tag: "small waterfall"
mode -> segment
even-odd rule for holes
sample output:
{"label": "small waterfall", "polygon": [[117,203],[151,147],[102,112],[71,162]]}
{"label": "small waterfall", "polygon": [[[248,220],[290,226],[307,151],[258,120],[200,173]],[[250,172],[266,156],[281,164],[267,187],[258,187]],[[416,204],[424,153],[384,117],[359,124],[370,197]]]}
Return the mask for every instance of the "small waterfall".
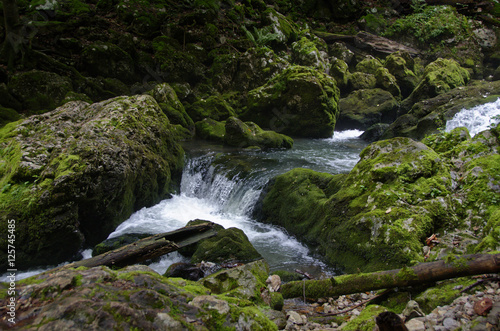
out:
{"label": "small waterfall", "polygon": [[[294,168],[301,167],[334,174],[349,172],[358,160],[360,151],[368,144],[357,138],[361,131],[337,132],[329,139],[296,139],[292,150],[260,151],[226,149],[197,141],[185,147],[188,156],[183,173],[180,193],[149,208],[144,208],[136,212],[127,220],[118,226],[109,238],[128,233],[146,233],[153,234],[171,231],[184,226],[190,221],[196,219],[205,219],[221,225],[226,228],[236,227],[244,231],[251,242],[266,260],[273,270],[283,269],[288,270],[302,269],[313,275],[334,273],[324,263],[312,256],[308,248],[289,235],[282,229],[272,225],[259,223],[250,216],[263,188],[270,179]],[[149,266],[162,275],[172,263],[188,260],[176,252],[172,252],[162,257],[158,262],[153,263]],[[18,274],[18,279],[25,278],[48,269],[44,268],[25,272]],[[87,249],[87,258],[91,251]]]}
{"label": "small waterfall", "polygon": [[500,97],[494,102],[488,103],[474,107],[470,109],[464,109],[457,113],[452,119],[447,122],[445,131],[448,132],[458,127],[464,127],[468,129],[471,136],[488,129],[497,124],[500,123]]}

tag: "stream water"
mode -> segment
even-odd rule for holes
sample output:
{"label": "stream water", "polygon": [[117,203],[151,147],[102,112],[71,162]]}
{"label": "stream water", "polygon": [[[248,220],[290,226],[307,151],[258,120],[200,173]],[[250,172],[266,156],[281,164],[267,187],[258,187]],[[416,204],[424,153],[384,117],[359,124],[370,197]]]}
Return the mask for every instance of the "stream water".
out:
{"label": "stream water", "polygon": [[[213,144],[194,142],[185,145],[186,155],[186,163],[182,178],[180,192],[170,199],[164,200],[152,207],[139,210],[117,228],[109,237],[114,237],[127,233],[157,233],[169,231],[186,225],[190,220],[203,219],[217,223],[225,227],[236,227],[242,229],[255,247],[268,262],[272,270],[280,269],[291,270],[298,268],[313,274],[331,274],[335,271],[328,268],[318,257],[312,256],[308,249],[283,229],[271,225],[259,223],[251,217],[252,210],[263,188],[271,178],[294,168],[301,167],[334,174],[349,172],[359,159],[359,153],[367,145],[359,137],[361,131],[352,130],[335,133],[331,139],[296,139],[292,149],[266,152],[261,151],[228,149]],[[447,123],[446,132],[458,126],[466,126],[473,135],[500,122],[500,98],[497,101],[459,112]],[[174,252],[165,256],[149,266],[162,274],[170,264],[185,260],[182,256]],[[22,279],[44,271],[50,267],[18,272],[17,279]],[[92,250],[87,250],[82,253],[84,258],[90,257]],[[7,274],[0,276],[0,281],[6,281]]]}
{"label": "stream water", "polygon": [[[272,151],[240,150],[224,148],[217,145],[197,142],[186,144],[186,163],[181,182],[180,193],[150,208],[145,208],[135,213],[108,237],[112,238],[127,233],[158,233],[170,231],[186,225],[190,220],[201,219],[212,221],[226,228],[235,227],[243,230],[254,246],[269,264],[272,270],[278,269],[293,270],[297,268],[317,275],[321,273],[331,274],[332,272],[322,261],[312,256],[307,248],[279,227],[260,223],[252,218],[251,214],[263,188],[271,178],[294,168],[301,167],[334,174],[349,172],[359,159],[359,153],[367,144],[358,138],[362,131],[351,130],[337,133],[330,139],[296,139],[293,149]],[[157,262],[149,265],[161,274],[174,262],[185,261],[180,254],[170,253]]]}

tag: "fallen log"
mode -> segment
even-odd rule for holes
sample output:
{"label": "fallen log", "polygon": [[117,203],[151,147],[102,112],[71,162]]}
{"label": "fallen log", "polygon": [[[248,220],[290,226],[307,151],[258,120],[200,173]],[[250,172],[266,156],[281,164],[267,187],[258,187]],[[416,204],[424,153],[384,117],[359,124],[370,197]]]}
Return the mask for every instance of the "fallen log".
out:
{"label": "fallen log", "polygon": [[500,273],[500,254],[475,254],[455,257],[446,262],[442,260],[433,262],[428,262],[419,264],[413,267],[378,272],[343,275],[329,279],[319,280],[314,280],[294,281],[281,285],[281,292],[284,298],[306,297],[315,299],[323,297],[329,297],[348,294],[358,293],[375,290],[382,289],[411,286],[459,277],[490,273]]}
{"label": "fallen log", "polygon": [[319,31],[315,31],[314,33],[328,44],[332,44],[336,42],[343,42],[359,49],[366,50],[384,55],[391,54],[398,51],[409,53],[411,56],[415,56],[419,54],[418,50],[381,36],[374,35],[363,31],[358,33],[357,35],[343,35],[335,34]]}
{"label": "fallen log", "polygon": [[91,267],[102,266],[110,266],[122,267],[142,262],[151,259],[156,258],[202,240],[215,236],[217,232],[214,228],[214,223],[208,222],[206,223],[184,227],[173,231],[159,234],[144,238],[128,245],[112,250],[91,258],[79,261],[63,266],[63,268]]}

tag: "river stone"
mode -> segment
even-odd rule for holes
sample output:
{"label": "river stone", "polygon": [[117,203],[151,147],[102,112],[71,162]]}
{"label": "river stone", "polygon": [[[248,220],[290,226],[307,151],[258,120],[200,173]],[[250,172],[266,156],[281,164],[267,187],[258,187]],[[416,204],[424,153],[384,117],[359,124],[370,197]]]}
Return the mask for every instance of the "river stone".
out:
{"label": "river stone", "polygon": [[391,93],[378,88],[374,89],[368,89],[358,90],[351,93],[345,98],[340,99],[339,104],[340,115],[336,126],[337,130],[341,130],[356,129],[365,130],[377,123],[391,123],[396,119],[397,115],[398,103]]}
{"label": "river stone", "polygon": [[403,112],[408,112],[415,103],[423,100],[432,98],[436,96],[447,92],[457,87],[466,85],[470,79],[470,73],[466,69],[461,67],[455,60],[439,58],[425,67],[422,79],[407,99],[405,99],[401,105]]}
{"label": "river stone", "polygon": [[[5,239],[8,219],[16,220],[17,268],[48,264],[56,264],[69,259],[84,245],[94,245],[102,240],[133,212],[143,207],[152,205],[169,196],[177,188],[183,161],[183,151],[170,132],[171,125],[154,99],[146,94],[130,97],[119,97],[90,105],[84,102],[71,102],[49,113],[30,117],[22,122],[10,123],[0,131],[0,143],[2,147],[0,174],[0,185],[4,188],[0,194],[0,221]],[[7,261],[5,256],[2,267]]]}
{"label": "river stone", "polygon": [[262,130],[259,126],[252,122],[244,122],[233,116],[226,120],[225,129],[224,141],[227,145],[241,148],[252,147],[258,147],[264,149],[274,149],[281,148],[290,149],[293,145],[293,139],[283,134],[268,130]]}
{"label": "river stone", "polygon": [[297,66],[292,66],[279,73],[262,86],[249,92],[247,111],[239,117],[245,121],[251,121],[263,128],[269,128],[274,131],[294,137],[327,138],[332,136],[338,114],[338,107],[339,91],[333,78],[309,67]]}
{"label": "river stone", "polygon": [[208,261],[217,263],[232,262],[242,262],[244,263],[253,261],[263,258],[252,245],[243,231],[235,227],[231,228],[218,230],[216,236],[202,241],[196,245],[196,249],[192,255],[191,262],[194,263],[199,263],[203,261]]}
{"label": "river stone", "polygon": [[260,260],[254,262],[228,269],[219,271],[200,280],[199,283],[208,288],[215,294],[223,294],[234,297],[251,300],[255,302],[262,302],[260,289],[266,287],[265,280],[267,279],[269,272],[269,266],[264,260]]}
{"label": "river stone", "polygon": [[229,304],[226,301],[218,299],[212,296],[208,295],[202,295],[200,296],[196,296],[189,304],[199,308],[203,308],[209,310],[216,310],[219,314],[224,315],[230,312]]}

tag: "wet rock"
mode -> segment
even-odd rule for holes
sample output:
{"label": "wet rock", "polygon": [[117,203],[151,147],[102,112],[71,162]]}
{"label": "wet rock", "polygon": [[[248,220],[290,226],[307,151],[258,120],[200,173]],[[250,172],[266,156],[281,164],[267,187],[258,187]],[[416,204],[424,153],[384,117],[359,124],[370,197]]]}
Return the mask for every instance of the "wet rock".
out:
{"label": "wet rock", "polygon": [[184,152],[171,133],[169,121],[151,96],[139,95],[131,97],[120,97],[90,105],[83,102],[71,102],[49,113],[31,117],[6,131],[0,138],[2,149],[9,146],[10,153],[2,154],[2,160],[15,165],[1,175],[10,188],[1,192],[3,205],[0,214],[2,224],[13,217],[18,223],[18,244],[19,268],[43,264],[55,264],[70,259],[84,244],[93,245],[101,241],[134,211],[145,206],[150,206],[169,196],[179,182]]}
{"label": "wet rock", "polygon": [[339,92],[334,79],[312,68],[300,66],[294,66],[284,70],[270,80],[263,86],[249,92],[247,111],[239,117],[245,121],[251,121],[264,128],[269,128],[277,132],[292,136],[318,138],[326,138],[332,135],[338,113],[338,104]]}
{"label": "wet rock", "polygon": [[259,126],[251,122],[244,122],[234,117],[230,117],[226,122],[224,140],[225,144],[236,147],[243,148],[255,146],[264,149],[283,148],[288,149],[293,147],[293,140],[288,136],[271,131],[262,130]]}

